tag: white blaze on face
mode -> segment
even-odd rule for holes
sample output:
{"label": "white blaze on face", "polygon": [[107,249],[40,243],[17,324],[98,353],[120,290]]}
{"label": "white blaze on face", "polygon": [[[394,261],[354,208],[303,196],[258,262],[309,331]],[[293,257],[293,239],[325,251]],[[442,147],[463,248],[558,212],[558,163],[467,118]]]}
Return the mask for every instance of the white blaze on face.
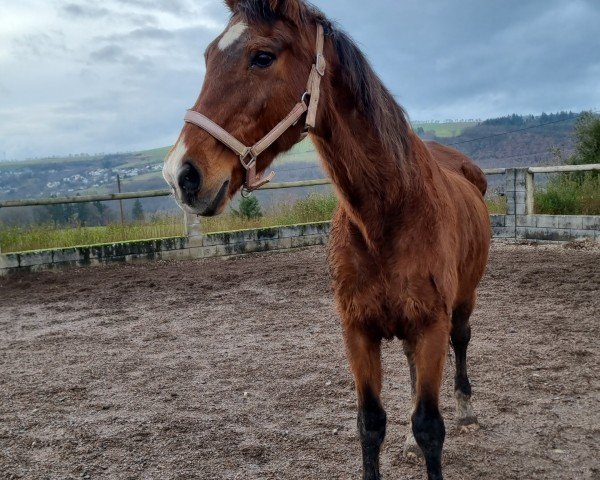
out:
{"label": "white blaze on face", "polygon": [[218,48],[223,51],[235,43],[241,36],[248,27],[244,22],[240,22],[231,26],[222,36],[218,44]]}
{"label": "white blaze on face", "polygon": [[177,173],[182,165],[183,158],[186,154],[187,150],[184,139],[180,138],[169,154],[163,167],[163,175],[165,179],[172,187],[177,188],[176,181],[177,183]]}

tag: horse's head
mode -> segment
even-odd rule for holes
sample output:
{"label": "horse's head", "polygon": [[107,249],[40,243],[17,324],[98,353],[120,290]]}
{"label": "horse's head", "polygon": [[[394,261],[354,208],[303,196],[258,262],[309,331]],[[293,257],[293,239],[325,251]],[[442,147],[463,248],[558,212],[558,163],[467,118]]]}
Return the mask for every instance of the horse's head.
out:
{"label": "horse's head", "polygon": [[[315,59],[315,40],[318,34],[314,11],[300,0],[226,0],[233,14],[227,28],[208,47],[205,52],[206,72],[200,95],[192,110],[209,119],[244,145],[253,146],[262,139],[301,102]],[[175,145],[166,159],[163,171],[166,180],[174,190],[178,201],[188,213],[210,216],[222,212],[228,202],[247,180],[247,171],[240,159],[251,162],[253,155],[249,154],[244,157],[197,125],[186,123]],[[303,115],[268,147],[257,159],[256,172],[263,172],[278,154],[289,149],[301,139],[305,127],[304,112],[295,112]]]}

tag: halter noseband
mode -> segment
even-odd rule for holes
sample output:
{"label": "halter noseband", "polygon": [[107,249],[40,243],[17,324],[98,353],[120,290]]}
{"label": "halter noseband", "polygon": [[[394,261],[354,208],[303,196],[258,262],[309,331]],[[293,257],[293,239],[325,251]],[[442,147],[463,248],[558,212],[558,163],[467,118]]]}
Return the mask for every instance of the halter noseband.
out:
{"label": "halter noseband", "polygon": [[[184,118],[185,122],[198,126],[204,130],[239,156],[240,162],[246,171],[246,178],[244,186],[244,192],[251,192],[260,188],[272,180],[275,175],[274,171],[262,179],[256,170],[257,158],[291,127],[297,124],[302,115],[307,111],[306,122],[306,130],[315,129],[317,110],[320,94],[320,82],[325,73],[326,61],[323,54],[324,44],[324,30],[322,24],[317,24],[316,60],[312,67],[306,89],[301,98],[288,115],[264,137],[251,147],[246,146],[221,127],[207,117],[196,111],[188,110]],[[308,96],[308,104],[305,102]]]}

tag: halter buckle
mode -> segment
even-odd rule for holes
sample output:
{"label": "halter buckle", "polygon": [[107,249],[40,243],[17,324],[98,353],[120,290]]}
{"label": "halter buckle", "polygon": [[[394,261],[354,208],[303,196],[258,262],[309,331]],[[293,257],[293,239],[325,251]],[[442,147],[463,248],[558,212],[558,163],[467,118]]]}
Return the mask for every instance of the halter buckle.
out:
{"label": "halter buckle", "polygon": [[[249,170],[256,165],[257,158],[252,152],[250,148],[248,148],[243,154],[239,156],[240,162],[244,168],[248,171]],[[250,161],[246,163],[246,159],[250,156]]]}
{"label": "halter buckle", "polygon": [[[250,147],[244,154],[240,155],[240,162],[246,171],[246,179],[242,191],[242,195],[246,198],[254,191],[260,188],[271,181],[274,177],[276,173],[272,172],[265,177],[261,177],[256,170],[257,162],[257,158],[252,151]],[[250,161],[245,161],[250,155]]]}
{"label": "halter buckle", "polygon": [[316,70],[321,77],[324,77],[326,68],[326,61],[324,55],[318,52],[315,65]]}

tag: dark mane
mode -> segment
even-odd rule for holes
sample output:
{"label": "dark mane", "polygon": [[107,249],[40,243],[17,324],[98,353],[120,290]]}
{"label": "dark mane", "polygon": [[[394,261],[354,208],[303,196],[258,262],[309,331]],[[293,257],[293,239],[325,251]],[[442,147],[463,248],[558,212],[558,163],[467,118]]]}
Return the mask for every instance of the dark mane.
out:
{"label": "dark mane", "polygon": [[400,106],[375,72],[365,56],[350,36],[340,29],[332,27],[330,33],[341,66],[342,80],[345,86],[349,89],[356,100],[358,109],[366,118],[376,131],[389,153],[395,157],[406,155],[410,144],[410,126],[404,109]]}
{"label": "dark mane", "polygon": [[[304,7],[300,13],[300,28],[306,27],[313,23],[317,22],[323,25],[327,36],[331,39],[337,54],[341,69],[342,82],[350,92],[356,100],[357,109],[365,116],[369,124],[372,125],[387,151],[392,156],[402,162],[410,147],[410,132],[411,128],[405,112],[379,78],[365,56],[350,36],[329,20],[319,9],[308,2],[304,2]],[[269,0],[249,0],[237,2],[236,12],[249,23],[256,22],[263,22],[270,23],[279,19],[286,20],[271,9]]]}

